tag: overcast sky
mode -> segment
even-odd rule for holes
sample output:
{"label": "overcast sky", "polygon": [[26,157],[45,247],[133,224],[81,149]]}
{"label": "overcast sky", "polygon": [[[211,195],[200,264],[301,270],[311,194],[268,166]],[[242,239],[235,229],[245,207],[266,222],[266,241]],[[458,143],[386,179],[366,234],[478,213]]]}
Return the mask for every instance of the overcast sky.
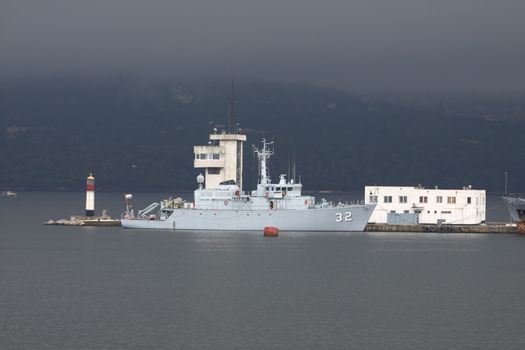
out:
{"label": "overcast sky", "polygon": [[476,88],[486,90],[525,89],[525,0],[257,0],[193,0],[189,1],[165,0],[0,0],[0,77],[72,75],[76,76],[126,74],[195,77],[230,75],[275,80],[299,80],[357,91],[439,89],[459,90]]}

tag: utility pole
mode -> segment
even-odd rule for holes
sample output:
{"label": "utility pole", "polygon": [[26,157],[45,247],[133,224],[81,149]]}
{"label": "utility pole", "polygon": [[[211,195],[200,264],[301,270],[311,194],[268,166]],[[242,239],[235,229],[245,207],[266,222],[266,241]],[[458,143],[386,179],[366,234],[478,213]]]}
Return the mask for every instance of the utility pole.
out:
{"label": "utility pole", "polygon": [[[507,169],[504,173],[505,175],[505,185],[504,196],[507,197],[508,193],[508,171]],[[509,210],[509,223],[512,223],[512,216]]]}
{"label": "utility pole", "polygon": [[504,196],[507,196],[508,191],[507,193],[508,177],[508,172],[507,170],[504,172],[505,176],[505,183]]}

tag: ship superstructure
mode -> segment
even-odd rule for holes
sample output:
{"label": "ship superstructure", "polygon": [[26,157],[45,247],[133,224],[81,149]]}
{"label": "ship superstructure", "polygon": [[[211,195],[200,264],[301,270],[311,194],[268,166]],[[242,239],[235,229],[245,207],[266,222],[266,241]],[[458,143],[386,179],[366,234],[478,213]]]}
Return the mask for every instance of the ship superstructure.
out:
{"label": "ship superstructure", "polygon": [[[303,196],[301,192],[303,186],[299,183],[295,183],[293,179],[288,180],[285,174],[281,174],[277,183],[272,183],[267,166],[267,162],[273,154],[272,145],[274,144],[263,139],[261,148],[254,148],[254,152],[259,160],[259,182],[256,189],[250,192],[244,192],[239,182],[232,179],[223,181],[216,186],[217,180],[215,179],[223,173],[223,169],[216,171],[217,174],[212,174],[211,181],[209,175],[205,176],[200,175],[197,179],[199,187],[194,193],[194,201],[193,206],[198,209],[221,210],[266,210],[289,209],[307,209],[314,206],[315,198],[310,196]],[[209,168],[206,168],[206,174],[209,174]],[[215,139],[214,134],[209,137]],[[197,165],[196,159],[196,168],[201,165]],[[213,146],[203,146],[206,147],[215,147]]]}

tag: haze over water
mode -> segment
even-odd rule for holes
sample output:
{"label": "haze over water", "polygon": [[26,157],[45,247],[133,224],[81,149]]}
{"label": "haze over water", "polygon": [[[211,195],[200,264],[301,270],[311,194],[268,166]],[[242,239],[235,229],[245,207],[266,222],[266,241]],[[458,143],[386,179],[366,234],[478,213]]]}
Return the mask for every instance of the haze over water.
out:
{"label": "haze over water", "polygon": [[[18,200],[0,200],[0,349],[318,349],[322,348],[387,349],[522,349],[525,345],[523,326],[525,322],[525,238],[515,235],[499,235],[327,233],[282,233],[278,239],[263,238],[261,233],[143,231],[112,228],[42,226],[43,221],[82,213],[83,195],[79,193],[21,193]],[[114,193],[97,194],[97,211],[107,207],[115,217],[122,207],[121,196]],[[159,194],[138,194],[135,199],[147,202],[159,199]]]}

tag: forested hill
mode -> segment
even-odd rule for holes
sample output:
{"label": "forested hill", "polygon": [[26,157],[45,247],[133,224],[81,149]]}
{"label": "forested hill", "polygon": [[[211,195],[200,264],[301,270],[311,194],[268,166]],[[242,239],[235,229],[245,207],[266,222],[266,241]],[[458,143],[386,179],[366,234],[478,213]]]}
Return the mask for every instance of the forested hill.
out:
{"label": "forested hill", "polygon": [[[228,81],[183,82],[179,81],[144,81],[132,79],[75,80],[13,80],[0,82],[0,189],[78,190],[83,188],[86,175],[92,171],[96,176],[98,189],[125,191],[194,189],[196,172],[193,168],[193,144],[207,144],[207,135],[213,126],[226,124],[230,90]],[[525,192],[525,123],[518,121],[493,121],[455,117],[401,106],[368,97],[353,96],[333,89],[313,87],[307,84],[276,83],[256,81],[239,81],[236,85],[236,119],[249,136],[245,151],[245,181],[248,188],[254,184],[254,161],[249,147],[259,142],[262,135],[276,141],[276,155],[271,164],[272,176],[287,172],[290,156],[295,150],[297,170],[307,190],[361,190],[365,184],[459,187],[469,184],[495,192],[503,191],[505,170],[509,170],[509,189],[514,192]]]}

